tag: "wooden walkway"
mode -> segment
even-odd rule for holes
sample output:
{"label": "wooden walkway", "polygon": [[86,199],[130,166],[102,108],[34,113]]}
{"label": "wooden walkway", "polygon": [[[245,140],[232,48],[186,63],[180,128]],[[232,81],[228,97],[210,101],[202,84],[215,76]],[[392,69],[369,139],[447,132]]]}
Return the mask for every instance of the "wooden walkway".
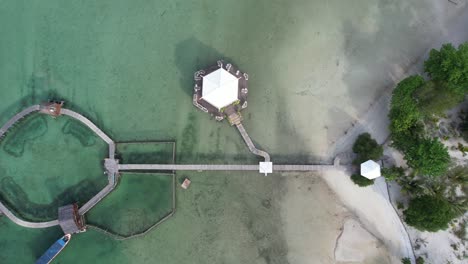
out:
{"label": "wooden walkway", "polygon": [[[115,156],[115,142],[92,122],[82,115],[69,109],[61,108],[60,114],[68,116],[77,120],[84,124],[109,145],[109,159],[114,160]],[[115,187],[117,183],[117,179],[118,175],[116,171],[112,171],[108,174],[109,184],[78,210],[82,214],[87,212],[112,191]],[[0,201],[0,212],[2,213],[12,221],[21,226],[32,228],[44,228],[58,225],[58,220],[46,222],[31,222],[25,221],[19,218],[14,214]],[[12,127],[23,118],[35,112],[39,112],[44,108],[40,105],[33,105],[17,113],[0,128],[0,139],[5,136],[9,129]]]}
{"label": "wooden walkway", "polygon": [[[116,186],[118,182],[119,171],[131,171],[140,170],[151,171],[155,170],[162,171],[175,171],[179,170],[186,171],[259,171],[259,165],[222,165],[200,164],[118,164],[118,160],[115,160],[115,144],[112,139],[87,118],[80,114],[69,109],[61,108],[60,114],[66,115],[79,121],[85,125],[109,145],[109,156],[105,161],[105,167],[108,178],[108,184],[97,194],[79,209],[79,213],[82,215],[86,213],[111,192]],[[273,171],[315,171],[337,170],[347,169],[343,166],[339,166],[339,162],[334,165],[273,165]],[[5,205],[0,202],[0,211],[15,223],[22,226],[32,228],[43,228],[58,225],[58,220],[36,223],[25,221],[19,218],[8,209]],[[0,139],[8,132],[8,130],[20,120],[26,116],[34,112],[41,112],[44,106],[38,105],[34,105],[25,109],[14,116],[3,126],[0,129]],[[240,121],[235,124],[249,149],[254,154],[263,157],[266,162],[270,162],[270,157],[267,152],[257,149]]]}
{"label": "wooden walkway", "polygon": [[71,117],[81,122],[94,132],[97,135],[109,145],[109,158],[114,159],[115,153],[115,144],[113,140],[92,122],[88,119],[82,115],[78,113],[68,109],[62,108],[60,113],[67,116]]}
{"label": "wooden walkway", "polygon": [[29,228],[45,228],[55,226],[59,224],[57,219],[55,220],[47,222],[31,222],[23,220],[18,217],[14,214],[1,202],[0,203],[0,211],[13,222],[17,224],[18,225]]}
{"label": "wooden walkway", "polygon": [[25,109],[18,113],[9,120],[8,120],[6,124],[0,128],[0,139],[4,136],[5,136],[8,130],[15,124],[23,118],[32,113],[36,112],[40,110],[40,105],[33,105]]}
{"label": "wooden walkway", "polygon": [[244,141],[247,145],[249,149],[252,153],[256,155],[261,156],[264,158],[265,162],[270,162],[270,157],[268,153],[264,151],[257,149],[246,131],[242,124],[243,123],[237,123],[236,126],[242,137]]}
{"label": "wooden walkway", "polygon": [[85,204],[81,207],[79,208],[79,212],[82,216],[83,215],[89,211],[91,209],[99,202],[111,192],[113,191],[117,184],[118,180],[118,174],[110,174],[109,176],[108,174],[109,183],[97,194],[93,197]]}
{"label": "wooden walkway", "polygon": [[[119,164],[118,167],[119,171],[136,171],[140,170],[149,171],[155,170],[162,171],[255,171],[259,172],[259,165],[228,165],[194,164]],[[340,170],[344,170],[347,168],[345,166],[335,165],[273,165],[273,172],[278,171],[284,172],[291,171],[319,171]]]}

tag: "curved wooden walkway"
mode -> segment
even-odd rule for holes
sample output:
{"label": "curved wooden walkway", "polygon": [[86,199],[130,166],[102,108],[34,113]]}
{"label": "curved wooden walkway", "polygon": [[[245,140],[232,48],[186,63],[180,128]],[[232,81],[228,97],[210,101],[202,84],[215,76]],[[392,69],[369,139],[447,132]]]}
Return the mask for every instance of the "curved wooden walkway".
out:
{"label": "curved wooden walkway", "polygon": [[[115,142],[92,122],[82,115],[69,109],[61,108],[60,114],[68,116],[81,122],[89,128],[109,145],[109,158],[113,160],[115,156]],[[13,222],[21,226],[31,228],[44,228],[54,226],[59,224],[57,220],[46,222],[30,222],[22,220],[14,214],[0,201],[0,211]],[[83,214],[90,210],[93,207],[115,188],[116,184],[117,184],[116,173],[112,173],[108,176],[109,180],[109,184],[79,209],[79,212]],[[0,139],[5,136],[9,129],[23,118],[35,112],[40,112],[43,107],[40,105],[33,105],[18,113],[6,122],[7,123],[0,128]]]}
{"label": "curved wooden walkway", "polygon": [[68,109],[62,108],[60,113],[67,116],[71,117],[81,122],[94,132],[97,135],[109,145],[109,158],[114,159],[115,153],[115,144],[113,140],[92,122],[89,119],[78,113]]}
{"label": "curved wooden walkway", "polygon": [[265,162],[270,162],[270,156],[267,152],[257,149],[252,141],[250,137],[243,126],[242,123],[237,123],[236,126],[242,137],[244,141],[247,145],[249,149],[252,153],[256,155],[261,156],[264,158]]}
{"label": "curved wooden walkway", "polygon": [[25,109],[18,113],[9,120],[8,120],[6,124],[0,128],[0,138],[1,138],[6,135],[7,131],[15,124],[23,118],[32,113],[36,112],[40,110],[40,105],[33,105]]}
{"label": "curved wooden walkway", "polygon": [[59,224],[58,220],[55,220],[47,222],[32,222],[26,221],[21,219],[15,215],[1,202],[0,203],[0,211],[13,222],[17,224],[18,225],[29,228],[45,228],[55,226]]}

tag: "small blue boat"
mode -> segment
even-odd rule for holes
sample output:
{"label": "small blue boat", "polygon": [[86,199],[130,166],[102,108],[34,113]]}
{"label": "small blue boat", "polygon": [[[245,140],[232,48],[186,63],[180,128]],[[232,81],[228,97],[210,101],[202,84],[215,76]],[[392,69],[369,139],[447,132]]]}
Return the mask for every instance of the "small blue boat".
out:
{"label": "small blue boat", "polygon": [[69,242],[71,238],[71,234],[66,234],[61,238],[56,241],[38,260],[37,258],[36,264],[47,264],[51,262],[63,249],[68,243]]}

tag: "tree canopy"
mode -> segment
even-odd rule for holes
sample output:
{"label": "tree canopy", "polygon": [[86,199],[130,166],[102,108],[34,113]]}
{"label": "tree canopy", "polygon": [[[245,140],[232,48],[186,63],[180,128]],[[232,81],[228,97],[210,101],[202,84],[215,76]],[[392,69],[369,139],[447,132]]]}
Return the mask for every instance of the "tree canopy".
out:
{"label": "tree canopy", "polygon": [[410,167],[414,168],[420,173],[424,175],[433,176],[440,176],[446,172],[450,161],[450,157],[448,153],[447,148],[436,138],[431,139],[427,138],[423,138],[418,140],[419,142],[408,147],[405,152],[405,159]]}
{"label": "tree canopy", "polygon": [[355,164],[359,164],[368,160],[379,160],[383,154],[383,147],[378,144],[371,136],[369,133],[364,133],[359,135],[355,142],[353,146],[353,152],[357,154],[358,156],[354,162]]}
{"label": "tree canopy", "polygon": [[413,93],[420,87],[425,84],[424,79],[418,75],[414,75],[406,78],[399,83],[393,92],[390,109],[389,117],[391,121],[390,127],[391,133],[400,133],[408,131],[412,127],[417,123],[421,116],[416,101],[413,97]]}
{"label": "tree canopy", "polygon": [[450,89],[447,89],[446,84],[439,82],[432,81],[428,81],[416,90],[413,95],[416,101],[419,112],[425,117],[431,118],[433,116],[443,116],[447,110],[452,108],[462,102],[464,98],[464,94],[461,94]]}
{"label": "tree canopy", "polygon": [[388,168],[382,168],[381,171],[382,176],[384,176],[386,180],[391,181],[391,180],[395,180],[401,177],[405,176],[405,172],[403,168],[401,167],[392,167]]}
{"label": "tree canopy", "polygon": [[420,230],[434,232],[448,228],[448,224],[455,216],[450,204],[447,200],[442,197],[436,196],[429,196],[425,195],[414,199],[410,201],[408,209],[405,210],[404,213],[406,223]]}
{"label": "tree canopy", "polygon": [[425,61],[424,66],[425,70],[433,80],[443,82],[447,84],[449,89],[452,89],[458,92],[463,93],[468,90],[468,42],[460,45],[457,50],[452,44],[444,44],[440,50],[431,49],[428,60]]}
{"label": "tree canopy", "polygon": [[351,176],[351,180],[357,185],[361,187],[365,187],[373,184],[374,182],[374,180],[371,180],[364,177],[358,174],[352,174]]}

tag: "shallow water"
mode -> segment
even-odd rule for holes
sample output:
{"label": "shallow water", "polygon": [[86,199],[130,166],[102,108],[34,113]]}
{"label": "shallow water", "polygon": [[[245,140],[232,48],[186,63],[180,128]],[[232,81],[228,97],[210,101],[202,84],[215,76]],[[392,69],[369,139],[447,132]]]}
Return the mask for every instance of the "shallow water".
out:
{"label": "shallow water", "polygon": [[[291,162],[329,161],[334,150],[333,144],[369,106],[373,100],[424,53],[432,38],[442,32],[445,19],[438,13],[439,1],[312,1],[308,0],[170,1],[141,0],[131,1],[38,1],[0,0],[0,59],[0,124],[26,106],[52,98],[65,100],[68,106],[90,118],[116,141],[175,140],[178,163],[257,163],[257,158],[251,155],[236,131],[225,123],[217,123],[191,105],[192,72],[223,58],[231,61],[250,74],[249,107],[243,114],[247,131],[258,145],[271,153],[274,161]],[[269,178],[259,177],[257,173],[217,173],[178,173],[178,181],[187,175],[194,181],[190,190],[177,193],[177,212],[173,218],[143,238],[122,242],[118,242],[92,231],[75,236],[56,262],[69,263],[82,262],[123,263],[288,263],[288,242],[279,205],[288,194],[284,182],[299,181],[274,174]],[[58,229],[28,230],[15,226],[2,217],[0,221],[0,259],[6,263],[27,263],[33,260],[59,236]],[[54,197],[41,197],[43,189],[31,187],[25,179],[21,185],[24,190],[30,188],[29,196],[48,204]],[[2,157],[2,166],[19,167],[21,163]],[[82,147],[72,155],[81,161],[87,154]],[[49,161],[48,165],[32,163],[28,170],[35,170],[37,166],[57,167]],[[100,164],[105,154],[95,159],[88,164]],[[55,134],[48,131],[42,137],[53,138]],[[318,206],[304,210],[327,210]],[[51,144],[34,140],[32,144]],[[16,173],[5,177],[21,178]],[[63,163],[65,167],[73,168],[71,164]],[[323,257],[324,262],[330,261],[330,257]]]}

